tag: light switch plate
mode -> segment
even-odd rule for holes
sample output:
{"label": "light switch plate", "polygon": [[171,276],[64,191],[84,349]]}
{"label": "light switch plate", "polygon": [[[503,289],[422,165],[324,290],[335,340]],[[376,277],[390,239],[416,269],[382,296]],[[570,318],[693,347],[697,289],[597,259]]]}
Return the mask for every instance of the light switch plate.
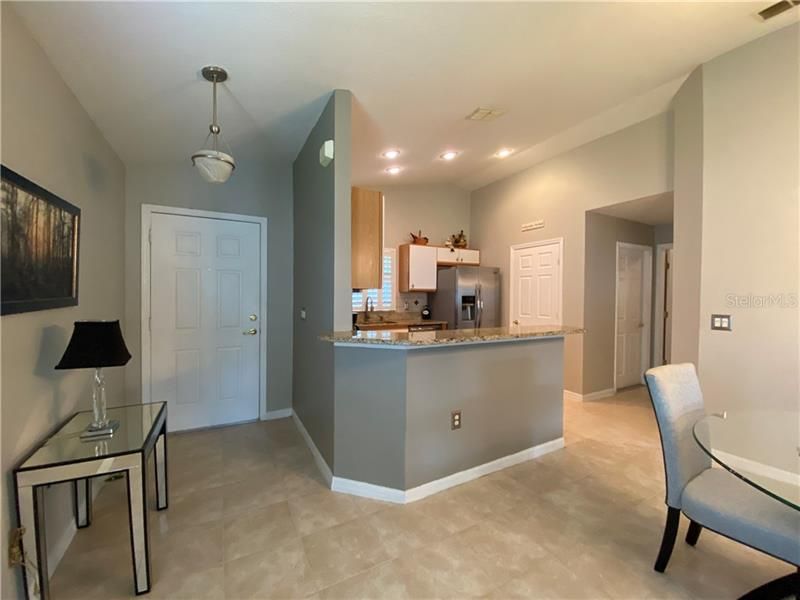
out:
{"label": "light switch plate", "polygon": [[732,331],[731,319],[731,315],[719,314],[711,314],[711,329],[718,331]]}

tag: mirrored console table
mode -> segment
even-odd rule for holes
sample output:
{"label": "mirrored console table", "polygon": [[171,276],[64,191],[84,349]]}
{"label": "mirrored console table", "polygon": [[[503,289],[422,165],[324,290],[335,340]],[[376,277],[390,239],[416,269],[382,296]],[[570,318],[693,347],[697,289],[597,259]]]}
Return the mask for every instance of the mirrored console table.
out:
{"label": "mirrored console table", "polygon": [[167,477],[167,407],[165,402],[109,408],[107,417],[120,421],[120,426],[111,437],[82,441],[80,434],[92,420],[92,411],[77,412],[27,457],[14,471],[19,526],[22,530],[22,551],[27,565],[23,568],[27,595],[30,600],[49,598],[44,518],[44,491],[46,486],[71,481],[74,495],[76,524],[80,529],[91,524],[92,478],[115,473],[122,473],[127,478],[127,497],[135,593],[142,594],[150,591],[149,535],[147,514],[146,461],[150,455],[154,455],[157,506],[158,510],[166,509],[168,504]]}

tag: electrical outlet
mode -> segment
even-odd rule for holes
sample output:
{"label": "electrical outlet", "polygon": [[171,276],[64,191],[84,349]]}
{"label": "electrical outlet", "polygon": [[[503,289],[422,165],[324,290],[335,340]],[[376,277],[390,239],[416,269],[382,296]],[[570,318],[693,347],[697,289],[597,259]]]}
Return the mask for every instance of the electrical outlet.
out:
{"label": "electrical outlet", "polygon": [[462,420],[462,415],[461,410],[451,411],[451,430],[456,430],[461,428]]}

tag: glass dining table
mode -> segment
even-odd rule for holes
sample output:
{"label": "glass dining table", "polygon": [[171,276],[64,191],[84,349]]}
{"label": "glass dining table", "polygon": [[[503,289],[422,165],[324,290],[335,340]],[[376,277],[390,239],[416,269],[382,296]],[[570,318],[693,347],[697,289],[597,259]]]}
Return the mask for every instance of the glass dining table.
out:
{"label": "glass dining table", "polygon": [[800,413],[787,411],[753,410],[741,410],[708,415],[697,422],[694,427],[694,438],[703,450],[716,463],[758,490],[780,502],[800,511]]}
{"label": "glass dining table", "polygon": [[[704,452],[708,454],[714,462],[762,493],[800,512],[800,412],[769,410],[732,410],[705,416],[694,425],[693,434],[696,441]],[[796,572],[767,583],[745,595],[742,599],[774,597],[797,594],[800,589],[800,568]]]}

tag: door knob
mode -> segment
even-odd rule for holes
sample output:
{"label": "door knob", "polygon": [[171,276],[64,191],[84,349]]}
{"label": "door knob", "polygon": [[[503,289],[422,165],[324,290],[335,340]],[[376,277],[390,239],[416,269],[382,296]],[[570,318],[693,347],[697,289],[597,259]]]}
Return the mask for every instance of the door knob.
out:
{"label": "door knob", "polygon": [[250,314],[248,318],[249,318],[250,321],[256,321],[258,318],[259,317],[255,314]]}
{"label": "door knob", "polygon": [[257,329],[253,328],[246,330],[243,333],[243,335],[256,335],[257,333]]}

